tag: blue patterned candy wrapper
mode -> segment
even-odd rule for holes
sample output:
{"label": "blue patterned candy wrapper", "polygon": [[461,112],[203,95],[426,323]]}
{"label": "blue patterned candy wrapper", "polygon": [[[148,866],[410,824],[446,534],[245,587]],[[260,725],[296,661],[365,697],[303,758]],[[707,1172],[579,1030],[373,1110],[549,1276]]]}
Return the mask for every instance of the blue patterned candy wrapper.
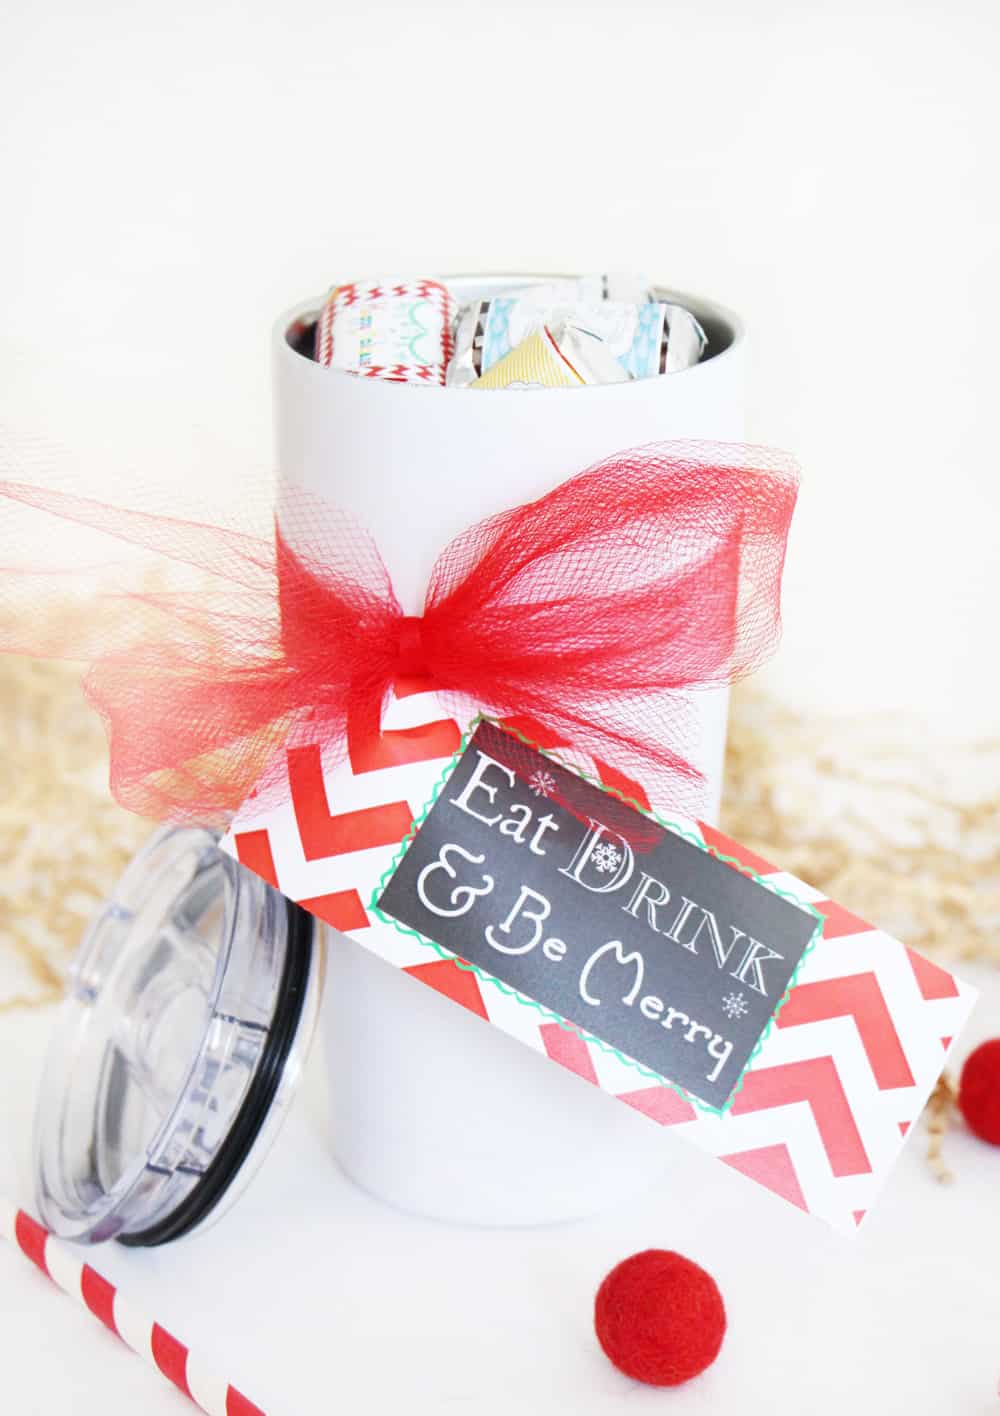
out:
{"label": "blue patterned candy wrapper", "polygon": [[698,321],[684,308],[664,302],[633,304],[609,300],[568,306],[552,306],[524,297],[497,297],[465,312],[456,341],[455,382],[465,382],[461,375],[466,364],[485,373],[539,328],[558,321],[601,340],[630,378],[644,378],[688,367],[699,361],[706,341]]}

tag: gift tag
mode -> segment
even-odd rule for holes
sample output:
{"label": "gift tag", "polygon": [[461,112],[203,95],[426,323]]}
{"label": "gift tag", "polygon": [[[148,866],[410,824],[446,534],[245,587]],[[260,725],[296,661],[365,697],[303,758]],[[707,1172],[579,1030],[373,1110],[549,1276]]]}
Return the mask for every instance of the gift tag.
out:
{"label": "gift tag", "polygon": [[524,721],[460,723],[448,715],[437,695],[418,683],[399,687],[387,706],[381,739],[328,766],[318,744],[287,752],[287,801],[264,808],[248,800],[222,846],[311,913],[427,986],[841,1232],[853,1234],[883,1185],[976,999],[974,989],[705,822],[675,816],[610,764],[567,751]]}
{"label": "gift tag", "polygon": [[374,903],[375,913],[501,980],[608,1046],[677,1085],[691,1098],[720,1111],[730,1104],[745,1066],[772,1024],[807,949],[821,930],[822,918],[813,907],[755,876],[731,868],[700,843],[644,815],[487,720],[477,726]]}

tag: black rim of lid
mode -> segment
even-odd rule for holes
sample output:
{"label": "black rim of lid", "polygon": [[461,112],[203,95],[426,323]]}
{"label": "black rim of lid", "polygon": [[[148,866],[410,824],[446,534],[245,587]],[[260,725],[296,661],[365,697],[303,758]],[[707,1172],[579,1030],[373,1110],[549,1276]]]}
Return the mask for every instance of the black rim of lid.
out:
{"label": "black rim of lid", "polygon": [[291,901],[286,899],[288,929],[285,961],[268,1037],[245,1098],[220,1148],[193,1189],[169,1215],[140,1231],[118,1234],[118,1242],[127,1247],[155,1247],[183,1237],[204,1221],[218,1205],[239,1174],[263,1128],[282,1081],[286,1064],[297,1034],[311,974],[315,936],[312,916]]}

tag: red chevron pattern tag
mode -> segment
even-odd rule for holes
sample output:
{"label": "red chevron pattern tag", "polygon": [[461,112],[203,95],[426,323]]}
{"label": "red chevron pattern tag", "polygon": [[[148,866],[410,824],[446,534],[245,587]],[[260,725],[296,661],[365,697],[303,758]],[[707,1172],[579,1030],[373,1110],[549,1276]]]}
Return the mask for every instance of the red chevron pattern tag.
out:
{"label": "red chevron pattern tag", "polygon": [[[326,771],[318,746],[288,753],[289,803],[261,814],[249,800],[223,844],[228,851],[327,923],[361,941],[375,953],[797,1206],[851,1235],[864,1219],[945,1064],[947,1046],[961,1030],[975,1001],[975,990],[706,824],[685,820],[676,823],[714,853],[809,902],[823,918],[822,936],[804,959],[776,1023],[747,1069],[730,1110],[722,1115],[707,1113],[627,1059],[524,1007],[515,994],[457,965],[369,910],[373,897],[414,821],[420,817],[463,740],[463,727],[447,717],[433,692],[413,692],[411,686],[389,704],[382,743],[358,758]],[[563,760],[643,805],[646,793],[604,762],[568,757]],[[530,723],[509,724],[531,738]]]}

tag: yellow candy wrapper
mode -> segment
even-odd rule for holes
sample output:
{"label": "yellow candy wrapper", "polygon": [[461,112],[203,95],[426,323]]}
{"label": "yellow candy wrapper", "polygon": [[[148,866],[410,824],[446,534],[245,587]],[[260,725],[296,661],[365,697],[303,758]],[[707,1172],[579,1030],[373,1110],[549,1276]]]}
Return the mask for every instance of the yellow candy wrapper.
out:
{"label": "yellow candy wrapper", "polygon": [[470,388],[493,389],[570,387],[628,380],[628,376],[600,341],[570,328],[561,328],[555,333],[546,326],[542,326],[471,383]]}
{"label": "yellow candy wrapper", "polygon": [[531,388],[568,387],[583,385],[585,380],[559,350],[549,330],[545,326],[525,339],[488,370],[469,385],[474,389]]}

